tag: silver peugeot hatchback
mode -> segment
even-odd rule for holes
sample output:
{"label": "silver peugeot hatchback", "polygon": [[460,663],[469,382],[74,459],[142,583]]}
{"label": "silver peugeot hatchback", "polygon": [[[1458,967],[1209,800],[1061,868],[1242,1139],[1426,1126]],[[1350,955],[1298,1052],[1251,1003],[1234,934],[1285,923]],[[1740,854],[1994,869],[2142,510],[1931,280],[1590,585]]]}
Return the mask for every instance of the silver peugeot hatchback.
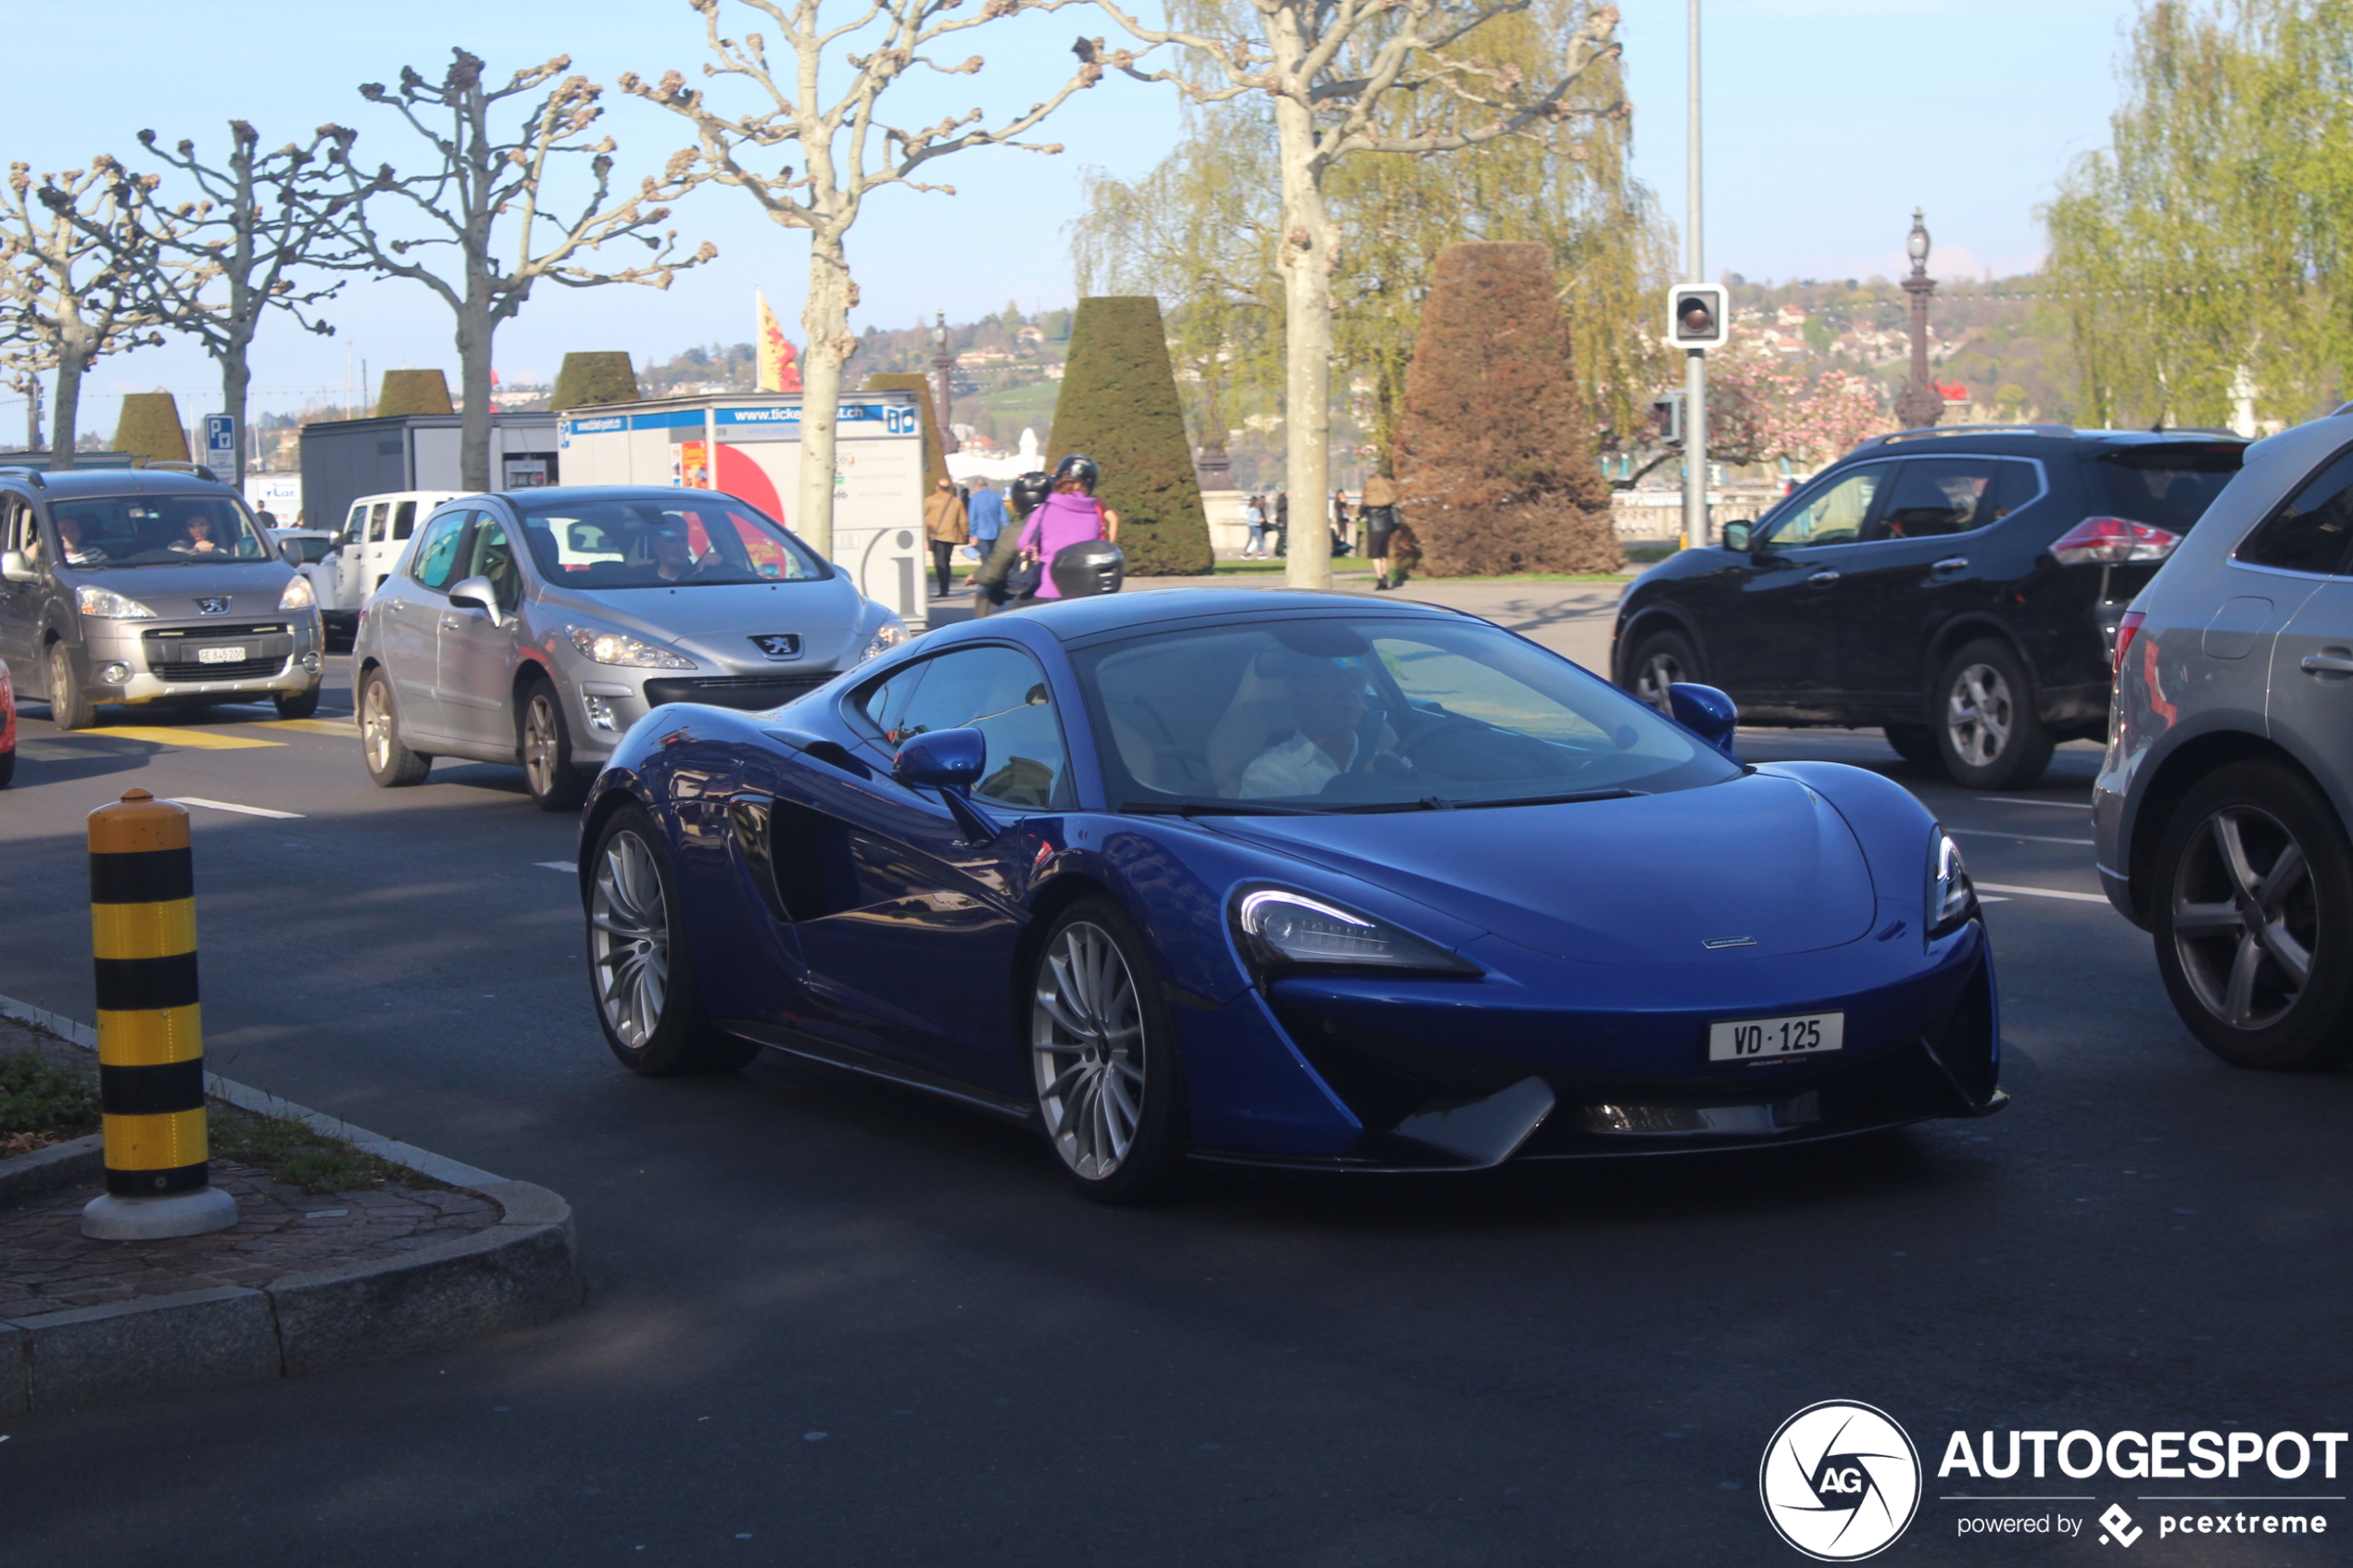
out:
{"label": "silver peugeot hatchback", "polygon": [[576,809],[589,778],[633,722],[664,702],[695,702],[754,710],[781,705],[908,637],[906,626],[774,521],[722,492],[644,487],[551,487],[457,498],[440,507],[417,531],[405,556],[362,608],[353,653],[365,765],[377,784],[391,787],[420,783],[435,756],[522,764],[533,798],[546,810]]}
{"label": "silver peugeot hatchback", "polygon": [[236,492],[205,473],[148,468],[77,470],[60,473],[0,468],[0,659],[19,673],[20,696],[45,696],[59,729],[87,728],[99,704],[182,706],[273,699],[282,719],[308,718],[318,707],[324,638],[310,585],[286,564]]}
{"label": "silver peugeot hatchback", "polygon": [[2103,886],[2116,908],[2154,935],[2158,963],[2174,1008],[2207,1047],[2235,1065],[2283,1070],[2333,1065],[2353,1056],[2353,404],[2337,415],[2298,426],[2246,448],[2245,466],[2130,607],[2119,626],[2110,740],[2094,797],[2095,836]]}

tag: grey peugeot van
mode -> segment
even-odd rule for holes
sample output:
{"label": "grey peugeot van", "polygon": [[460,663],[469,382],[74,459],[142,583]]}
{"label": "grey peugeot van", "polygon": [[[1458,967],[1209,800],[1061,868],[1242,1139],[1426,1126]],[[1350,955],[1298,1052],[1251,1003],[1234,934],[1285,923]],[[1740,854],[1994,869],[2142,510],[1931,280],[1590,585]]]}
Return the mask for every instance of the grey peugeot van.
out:
{"label": "grey peugeot van", "polygon": [[2094,795],[2094,834],[2102,884],[2117,909],[2154,935],[2157,963],[2176,1012],[2208,1048],[2234,1065],[2278,1070],[2335,1065],[2353,1056],[2353,404],[2334,416],[2297,426],[2248,447],[2244,468],[2126,611],[2119,627],[2110,741]]}
{"label": "grey peugeot van", "polygon": [[272,699],[282,718],[308,718],[318,707],[324,637],[310,584],[283,561],[242,498],[207,472],[156,468],[77,470],[59,473],[0,467],[0,657],[17,675],[19,697],[45,696],[58,729],[89,727],[98,704],[191,706]]}

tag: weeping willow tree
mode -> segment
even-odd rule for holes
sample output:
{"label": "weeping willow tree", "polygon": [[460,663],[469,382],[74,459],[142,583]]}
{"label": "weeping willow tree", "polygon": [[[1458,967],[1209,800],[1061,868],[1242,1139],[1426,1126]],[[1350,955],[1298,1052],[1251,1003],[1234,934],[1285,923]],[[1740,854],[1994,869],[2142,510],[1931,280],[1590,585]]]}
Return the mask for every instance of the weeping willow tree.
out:
{"label": "weeping willow tree", "polygon": [[2078,158],[2042,213],[2048,245],[2044,291],[2072,341],[2078,418],[2102,425],[2222,424],[2245,397],[2260,419],[2303,420],[2337,397],[2353,333],[2353,284],[2345,227],[2353,207],[2353,0],[2237,0],[2209,7],[2177,0],[2147,0],[2133,26],[2119,69],[2122,103],[2111,120],[2111,146]]}
{"label": "weeping willow tree", "polygon": [[[1604,444],[1637,428],[1653,391],[1670,378],[1653,320],[1657,294],[1670,280],[1672,237],[1651,194],[1628,170],[1631,121],[1615,54],[1576,79],[1556,113],[1512,135],[1459,149],[1341,159],[1327,174],[1324,193],[1332,229],[1332,382],[1340,389],[1363,382],[1376,465],[1385,468],[1437,253],[1463,240],[1542,243],[1554,257],[1578,375]],[[1226,420],[1282,409],[1285,335],[1277,133],[1272,105],[1243,100],[1189,112],[1186,137],[1162,164],[1133,183],[1090,170],[1086,215],[1069,231],[1081,294],[1134,289],[1162,297],[1178,365],[1201,378],[1191,413],[1222,440]],[[1601,7],[1583,0],[1538,0],[1529,10],[1495,15],[1448,50],[1488,69],[1532,71]],[[1412,127],[1441,140],[1456,118],[1466,130],[1486,112],[1474,104],[1419,95],[1381,107],[1379,131]]]}

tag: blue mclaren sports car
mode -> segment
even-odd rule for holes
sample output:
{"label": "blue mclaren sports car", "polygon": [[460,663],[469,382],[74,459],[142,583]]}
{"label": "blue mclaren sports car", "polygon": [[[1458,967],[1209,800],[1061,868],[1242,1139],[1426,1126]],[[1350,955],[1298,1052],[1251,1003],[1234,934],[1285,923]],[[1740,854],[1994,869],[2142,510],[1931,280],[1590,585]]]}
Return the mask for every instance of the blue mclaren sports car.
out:
{"label": "blue mclaren sports car", "polygon": [[1675,687],[1668,717],[1556,655],[1480,620],[1429,607],[1306,593],[1171,590],[1078,600],[935,631],[767,712],[667,705],[637,722],[600,775],[585,809],[580,863],[596,1010],[615,1055],[645,1075],[732,1070],[767,1047],[893,1080],[1038,1129],[1081,1191],[1111,1202],[1164,1192],[1192,1160],[1352,1171],[1460,1171],[1526,1160],[1780,1146],[2001,1108],[1996,993],[1975,897],[1955,845],[1907,791],[1870,771],[1821,762],[1745,766],[1731,756],[1732,705],[1709,687]]}

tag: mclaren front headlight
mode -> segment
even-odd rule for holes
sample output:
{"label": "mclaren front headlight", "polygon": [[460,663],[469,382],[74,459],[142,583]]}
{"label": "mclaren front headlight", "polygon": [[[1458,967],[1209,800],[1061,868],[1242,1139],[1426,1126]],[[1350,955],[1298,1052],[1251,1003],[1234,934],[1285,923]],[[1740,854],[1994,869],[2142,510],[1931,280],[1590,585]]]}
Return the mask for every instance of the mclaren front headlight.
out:
{"label": "mclaren front headlight", "polygon": [[1958,847],[1948,834],[1939,830],[1931,840],[1928,869],[1925,912],[1929,937],[1933,940],[1957,929],[1978,912],[1977,897]]}
{"label": "mclaren front headlight", "polygon": [[1265,976],[1300,969],[1379,970],[1441,974],[1477,974],[1484,972],[1453,954],[1388,922],[1358,912],[1330,900],[1277,885],[1253,884],[1236,890],[1230,913],[1238,943],[1253,969]]}

